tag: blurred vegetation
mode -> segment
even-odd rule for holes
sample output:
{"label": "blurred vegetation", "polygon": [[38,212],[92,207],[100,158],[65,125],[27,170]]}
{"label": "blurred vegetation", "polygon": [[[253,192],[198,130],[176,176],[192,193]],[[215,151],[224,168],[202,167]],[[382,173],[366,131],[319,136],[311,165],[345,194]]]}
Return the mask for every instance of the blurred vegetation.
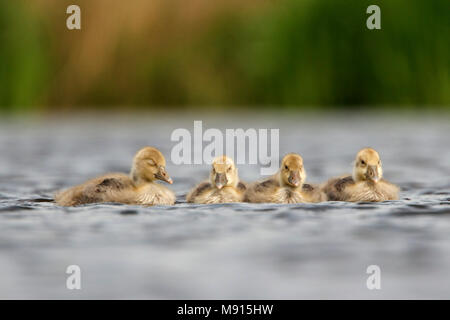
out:
{"label": "blurred vegetation", "polygon": [[23,7],[22,3],[3,1],[0,4],[0,107],[8,110],[15,109],[13,110],[27,109],[38,103],[42,92],[45,88],[47,77],[49,71],[48,58],[48,48],[42,38],[44,34],[36,27],[40,23]]}
{"label": "blurred vegetation", "polygon": [[[53,111],[116,106],[143,108],[169,107],[184,108],[211,106],[310,108],[341,106],[357,108],[363,105],[384,106],[391,108],[450,108],[450,2],[446,0],[405,0],[375,1],[353,0],[279,0],[275,1],[193,0],[136,0],[132,1],[104,0],[68,1],[64,0],[0,1],[0,110],[17,111],[33,109]],[[80,5],[82,13],[82,31],[69,31],[66,27],[66,7],[73,3]],[[367,30],[366,25],[366,9],[371,3],[381,6],[381,30]]]}

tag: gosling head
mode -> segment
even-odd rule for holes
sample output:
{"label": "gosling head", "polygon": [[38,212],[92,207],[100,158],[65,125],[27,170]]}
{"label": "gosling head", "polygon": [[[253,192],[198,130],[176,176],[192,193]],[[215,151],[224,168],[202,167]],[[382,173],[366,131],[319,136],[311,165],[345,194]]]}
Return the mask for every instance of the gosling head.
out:
{"label": "gosling head", "polygon": [[218,189],[222,189],[223,187],[230,186],[236,187],[238,183],[238,171],[232,159],[228,157],[224,156],[219,156],[213,160],[212,164],[212,168],[210,174],[210,179],[211,183],[217,187]]}
{"label": "gosling head", "polygon": [[283,186],[288,186],[296,188],[302,186],[306,178],[306,173],[303,164],[303,160],[301,156],[297,154],[292,153],[286,155],[283,159],[281,165],[279,173],[280,177],[280,184]]}
{"label": "gosling head", "polygon": [[353,173],[353,177],[354,181],[370,181],[376,183],[382,178],[382,166],[380,158],[378,152],[371,148],[364,148],[358,152],[354,164]]}
{"label": "gosling head", "polygon": [[151,147],[146,147],[138,151],[134,158],[133,163],[131,174],[133,180],[137,183],[146,182],[150,182],[156,180],[161,180],[166,182],[172,185],[173,182],[165,169],[166,163],[165,159],[163,155],[158,149]]}

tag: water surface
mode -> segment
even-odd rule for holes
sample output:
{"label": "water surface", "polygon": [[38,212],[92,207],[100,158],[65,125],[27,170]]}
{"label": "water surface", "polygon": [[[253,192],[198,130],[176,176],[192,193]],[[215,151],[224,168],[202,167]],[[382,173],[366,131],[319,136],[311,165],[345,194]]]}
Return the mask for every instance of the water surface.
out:
{"label": "water surface", "polygon": [[[249,117],[161,116],[124,116],[107,118],[92,115],[81,117],[3,121],[0,125],[0,298],[57,298],[70,299],[87,298],[157,299],[250,298],[450,298],[450,152],[449,148],[450,122],[448,117],[428,116],[417,117],[364,115],[358,116],[263,115]],[[355,153],[362,147],[371,146],[379,151],[383,161],[385,177],[402,188],[401,200],[374,204],[333,202],[289,205],[254,204],[192,205],[183,202],[186,191],[209,174],[207,165],[175,166],[170,160],[170,135],[175,128],[193,129],[193,119],[201,119],[205,128],[280,128],[280,153],[297,152],[303,156],[309,182],[321,182],[332,176],[350,172]],[[175,206],[146,208],[116,204],[98,204],[64,209],[49,201],[56,190],[67,187],[108,171],[128,171],[135,151],[146,145],[157,146],[169,158],[167,168],[175,182],[172,186],[179,200]],[[77,264],[82,269],[82,290],[66,290],[66,267]],[[382,273],[381,290],[368,290],[366,268],[370,265],[379,265]],[[239,166],[242,180],[251,181],[259,178],[259,166]]]}

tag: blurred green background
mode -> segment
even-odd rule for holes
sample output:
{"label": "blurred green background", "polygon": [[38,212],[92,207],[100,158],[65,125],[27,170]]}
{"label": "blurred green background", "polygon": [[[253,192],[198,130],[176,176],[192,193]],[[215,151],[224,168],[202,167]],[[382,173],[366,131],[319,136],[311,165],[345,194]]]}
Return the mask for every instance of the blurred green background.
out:
{"label": "blurred green background", "polygon": [[[450,109],[450,0],[394,0],[376,1],[354,0],[188,0],[83,0],[9,0],[0,2],[0,110],[13,113],[24,111],[69,111],[83,109],[122,108],[126,109],[177,108],[262,108],[310,109],[370,106],[386,108],[421,108]],[[66,27],[66,7],[78,3],[82,12],[82,30],[69,31]],[[381,7],[381,30],[367,30],[366,25],[366,9],[372,3]]]}

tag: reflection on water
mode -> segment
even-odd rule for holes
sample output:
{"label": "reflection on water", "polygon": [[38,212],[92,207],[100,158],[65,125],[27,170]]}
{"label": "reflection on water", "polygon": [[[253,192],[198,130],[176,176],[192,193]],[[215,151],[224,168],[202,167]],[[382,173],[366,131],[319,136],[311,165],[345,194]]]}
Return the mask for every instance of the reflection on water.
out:
{"label": "reflection on water", "polygon": [[[358,117],[322,117],[292,116],[284,118],[265,115],[251,118],[201,117],[205,127],[228,128],[280,128],[280,153],[297,152],[304,157],[309,182],[321,182],[332,176],[350,171],[351,163],[358,149],[370,145],[379,151],[383,161],[386,178],[402,186],[401,200],[375,204],[334,202],[288,205],[260,204],[189,205],[183,199],[187,191],[208,173],[208,166],[174,166],[169,159],[167,169],[174,179],[178,202],[176,206],[146,208],[113,204],[90,205],[76,208],[60,208],[50,202],[53,192],[107,171],[128,171],[132,156],[142,145],[158,146],[168,158],[171,148],[170,133],[177,128],[192,128],[194,117],[129,117],[98,119],[94,117],[65,120],[3,122],[0,130],[0,298],[355,298],[450,298],[450,275],[450,151],[448,147],[450,121],[444,117],[414,118],[362,116]],[[65,287],[67,265],[78,264],[82,271],[82,291],[69,291]],[[368,290],[366,268],[373,264],[380,265],[382,274],[381,290]],[[251,181],[259,178],[259,166],[239,166],[242,180]]]}

